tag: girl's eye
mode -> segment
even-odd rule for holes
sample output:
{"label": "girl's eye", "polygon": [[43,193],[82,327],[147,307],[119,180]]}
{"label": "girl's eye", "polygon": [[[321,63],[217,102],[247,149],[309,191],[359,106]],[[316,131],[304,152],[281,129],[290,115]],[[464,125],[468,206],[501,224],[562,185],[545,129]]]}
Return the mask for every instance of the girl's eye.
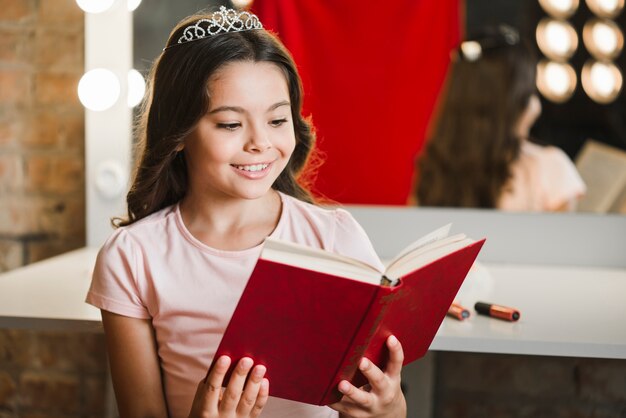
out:
{"label": "girl's eye", "polygon": [[287,122],[287,118],[284,118],[280,119],[271,120],[270,125],[274,127],[278,127],[282,125]]}
{"label": "girl's eye", "polygon": [[218,123],[217,126],[220,129],[225,129],[231,131],[233,131],[242,125],[239,123]]}

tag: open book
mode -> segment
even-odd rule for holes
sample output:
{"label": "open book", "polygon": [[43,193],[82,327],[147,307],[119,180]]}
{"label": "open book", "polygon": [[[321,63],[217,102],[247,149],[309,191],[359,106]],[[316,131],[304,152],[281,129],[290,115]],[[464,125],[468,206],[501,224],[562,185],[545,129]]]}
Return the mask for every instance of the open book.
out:
{"label": "open book", "polygon": [[576,160],[576,166],[587,187],[587,192],[580,200],[577,210],[581,212],[612,213],[626,213],[626,151],[592,140],[587,140],[579,154]]}
{"label": "open book", "polygon": [[481,248],[485,240],[476,241],[461,234],[448,237],[449,225],[425,236],[407,247],[388,263],[385,271],[381,272],[362,262],[326,251],[268,238],[261,254],[216,352],[215,359],[222,355],[229,355],[235,362],[246,355],[267,367],[266,377],[270,380],[270,396],[324,406],[337,401],[342,397],[336,386],[343,378],[360,387],[367,382],[356,366],[364,355],[384,370],[388,355],[385,340],[393,333],[402,343],[406,364],[423,356],[428,349],[449,307]]}

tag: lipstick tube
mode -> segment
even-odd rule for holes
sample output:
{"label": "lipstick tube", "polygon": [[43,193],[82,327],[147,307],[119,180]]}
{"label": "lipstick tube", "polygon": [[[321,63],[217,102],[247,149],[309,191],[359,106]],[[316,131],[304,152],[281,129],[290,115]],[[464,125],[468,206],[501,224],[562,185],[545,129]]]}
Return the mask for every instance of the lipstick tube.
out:
{"label": "lipstick tube", "polygon": [[517,309],[509,307],[483,302],[476,302],[474,309],[480,314],[508,321],[517,321],[520,317],[520,313]]}
{"label": "lipstick tube", "polygon": [[453,317],[458,320],[462,321],[470,316],[470,311],[462,306],[456,303],[452,303],[448,310],[447,315]]}

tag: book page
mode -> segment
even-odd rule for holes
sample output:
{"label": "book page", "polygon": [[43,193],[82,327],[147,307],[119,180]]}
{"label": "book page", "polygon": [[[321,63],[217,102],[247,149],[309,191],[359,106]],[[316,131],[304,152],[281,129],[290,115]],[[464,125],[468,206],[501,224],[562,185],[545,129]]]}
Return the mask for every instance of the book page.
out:
{"label": "book page", "polygon": [[618,211],[619,201],[622,192],[626,187],[626,152],[619,149],[588,139],[576,160],[576,166],[587,187],[587,191],[578,204],[577,210],[581,212],[588,212],[605,213],[611,211]]}
{"label": "book page", "polygon": [[475,242],[475,240],[468,238],[463,234],[458,234],[435,242],[423,247],[412,253],[411,253],[399,260],[389,267],[385,274],[390,279],[395,282],[401,277],[426,265],[434,261],[469,245]]}
{"label": "book page", "polygon": [[435,241],[440,240],[448,236],[451,227],[450,223],[422,237],[416,241],[410,244],[406,247],[388,263],[386,264],[387,269],[409,253],[413,252],[420,248],[425,246]]}
{"label": "book page", "polygon": [[327,251],[273,238],[267,238],[262,251],[261,258],[280,263],[299,267],[310,270],[375,284],[380,284],[382,277],[382,272],[378,271],[373,267],[356,259]]}

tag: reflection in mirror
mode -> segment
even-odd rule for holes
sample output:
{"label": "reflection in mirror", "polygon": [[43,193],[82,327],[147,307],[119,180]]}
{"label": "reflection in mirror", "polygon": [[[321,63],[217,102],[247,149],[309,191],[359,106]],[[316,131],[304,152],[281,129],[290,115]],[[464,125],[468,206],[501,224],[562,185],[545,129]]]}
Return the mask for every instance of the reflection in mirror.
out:
{"label": "reflection in mirror", "polygon": [[227,0],[180,0],[176,1],[160,0],[151,0],[142,3],[135,11],[133,17],[133,31],[134,67],[145,76],[154,61],[161,52],[166,43],[170,30],[183,18],[206,8],[218,7],[222,4],[232,8],[232,3]]}
{"label": "reflection in mirror", "polygon": [[[440,97],[440,105],[430,135],[418,161],[416,195],[419,206],[439,206],[493,208],[511,211],[569,211],[574,209],[578,199],[585,191],[585,186],[571,161],[559,148],[539,145],[530,140],[530,130],[541,112],[541,105],[536,92],[536,63],[531,50],[513,27],[501,24],[482,28],[467,37],[453,54],[446,85]],[[474,45],[471,55],[467,53],[466,44]]]}
{"label": "reflection in mirror", "polygon": [[[594,35],[587,35],[587,40],[580,39],[574,40],[559,35],[559,25],[546,26],[544,36],[556,36],[551,43],[556,49],[567,52],[563,58],[539,49],[538,26],[540,22],[561,22],[574,29],[576,36],[581,35],[585,26],[591,21],[605,21],[604,27],[626,28],[626,14],[623,10],[607,12],[590,9],[589,1],[571,2],[573,9],[565,11],[559,9],[559,2],[551,7],[552,1],[531,2],[520,0],[466,0],[465,5],[465,21],[460,23],[465,33],[469,34],[486,25],[507,24],[518,30],[521,38],[527,42],[546,69],[567,65],[573,70],[572,88],[563,83],[567,80],[551,70],[542,81],[545,86],[538,94],[542,111],[528,135],[544,145],[560,148],[571,162],[575,163],[588,140],[612,147],[617,152],[626,148],[626,93],[617,81],[611,82],[596,76],[595,93],[590,93],[582,84],[582,71],[586,64],[589,69],[597,61],[605,62],[607,54],[622,77],[626,64],[626,56],[621,49],[623,35],[614,35],[617,52],[606,51],[607,41],[595,49],[591,44],[592,40],[606,40],[607,31],[596,30]],[[224,4],[230,6],[229,1],[211,2],[192,0],[173,2],[154,0],[148,5],[141,5],[134,13],[134,35],[135,67],[145,74],[151,63],[161,50],[168,34],[167,30],[181,18],[207,6]],[[618,196],[626,196],[626,186],[616,184],[615,176],[609,185],[596,186],[596,179],[604,177],[597,173],[603,168],[587,161],[582,176],[588,187],[584,200],[602,193],[588,188],[593,187],[620,189]],[[344,169],[342,174],[345,189],[359,184],[359,171]],[[410,179],[387,178],[379,172],[380,184],[407,184],[406,196],[413,195]],[[336,92],[316,85],[316,100],[331,101],[336,100]],[[373,203],[401,204],[398,199],[373,197],[370,202],[364,197],[359,201],[341,203]],[[406,134],[402,139],[391,138],[385,141],[414,141],[421,144],[425,139]],[[396,144],[399,148],[411,149],[418,154],[407,156],[407,161],[415,160],[424,148],[407,147],[403,144]],[[595,205],[583,202],[578,203],[578,210],[604,211],[590,208]],[[607,211],[619,211],[626,205],[614,202]],[[326,165],[335,164],[332,153],[326,156]],[[562,92],[568,93],[560,99],[547,92],[549,88],[555,94]],[[370,183],[370,191],[384,188],[377,183]],[[395,83],[392,77],[381,78],[380,83]],[[360,149],[360,152],[377,154],[376,150]],[[318,118],[315,123],[321,125],[329,122]],[[373,124],[377,122],[368,118],[368,123]],[[356,140],[343,137],[341,141]],[[372,124],[371,131],[376,131]],[[555,31],[547,30],[554,27]]]}

